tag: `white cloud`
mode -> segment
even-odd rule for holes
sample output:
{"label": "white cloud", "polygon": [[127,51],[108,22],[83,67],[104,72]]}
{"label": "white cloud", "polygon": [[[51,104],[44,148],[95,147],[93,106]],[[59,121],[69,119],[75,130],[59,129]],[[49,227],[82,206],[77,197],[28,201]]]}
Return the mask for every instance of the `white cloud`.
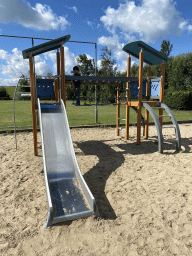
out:
{"label": "white cloud", "polygon": [[[64,47],[65,61],[65,73],[70,75],[73,68],[73,66],[77,65],[77,62],[74,54],[70,52],[68,47]],[[51,51],[44,54],[46,60],[50,60],[49,59],[53,62],[53,66],[54,74],[58,73],[57,72],[56,54],[56,52],[55,51]]]}
{"label": "white cloud", "polygon": [[104,25],[106,29],[110,32],[115,35],[119,29],[126,40],[132,41],[132,37],[136,37],[148,43],[153,43],[160,38],[164,38],[169,35],[172,34],[178,35],[182,33],[183,30],[192,30],[192,26],[188,24],[188,21],[186,21],[182,18],[180,13],[175,8],[176,3],[172,0],[142,0],[140,5],[136,5],[134,1],[130,1],[126,0],[124,4],[119,5],[118,9],[111,8],[109,5],[105,12],[106,14],[100,18]]}
{"label": "white cloud", "polygon": [[77,12],[77,7],[76,6],[70,7],[65,6],[69,9],[73,9],[76,14]]}
{"label": "white cloud", "polygon": [[0,86],[16,86],[18,82],[18,79],[14,78],[10,79],[6,79],[0,78]]}
{"label": "white cloud", "polygon": [[[11,54],[10,54],[3,50],[0,50],[0,60],[1,60],[7,63],[2,65],[1,66],[1,72],[4,76],[8,77],[12,77],[11,78],[5,79],[1,78],[0,80],[1,84],[9,85],[9,84],[14,82],[15,84],[13,85],[16,85],[19,77],[23,74],[23,75],[28,76],[29,64],[28,59],[23,59],[22,52],[20,51],[16,48],[14,48]],[[37,75],[44,76],[48,74],[46,73],[52,72],[51,68],[50,67],[40,56],[36,56],[35,59],[35,66]]]}
{"label": "white cloud", "polygon": [[60,29],[64,30],[69,23],[63,16],[57,16],[48,5],[44,5],[37,3],[34,8],[30,4],[30,3],[24,0],[9,0],[3,1],[5,0],[0,0],[0,22],[3,23],[15,22],[25,27],[30,28],[41,30],[56,30]]}

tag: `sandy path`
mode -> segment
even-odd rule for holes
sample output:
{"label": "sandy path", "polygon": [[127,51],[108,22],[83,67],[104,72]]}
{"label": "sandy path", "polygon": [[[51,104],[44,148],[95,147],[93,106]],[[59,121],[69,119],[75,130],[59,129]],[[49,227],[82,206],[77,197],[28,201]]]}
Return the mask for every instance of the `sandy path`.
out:
{"label": "sandy path", "polygon": [[[100,214],[100,218],[91,217],[58,224],[45,230],[43,226],[47,215],[47,208],[41,148],[39,151],[40,157],[33,156],[33,146],[32,133],[24,133],[18,134],[18,151],[15,150],[14,135],[0,136],[0,255],[49,255],[53,256],[64,255],[90,255],[94,256],[103,255],[127,255],[131,256],[142,255],[152,256],[157,255],[192,255],[192,124],[180,125],[182,140],[182,152],[176,153],[174,145],[166,145],[164,154],[158,154],[157,148],[155,127],[150,127],[150,140],[143,140],[140,146],[135,145],[136,127],[130,127],[131,140],[127,141],[122,137],[117,137],[114,129],[73,129],[71,132],[78,163],[86,181],[96,200]],[[41,145],[40,133],[38,133],[38,146]]]}

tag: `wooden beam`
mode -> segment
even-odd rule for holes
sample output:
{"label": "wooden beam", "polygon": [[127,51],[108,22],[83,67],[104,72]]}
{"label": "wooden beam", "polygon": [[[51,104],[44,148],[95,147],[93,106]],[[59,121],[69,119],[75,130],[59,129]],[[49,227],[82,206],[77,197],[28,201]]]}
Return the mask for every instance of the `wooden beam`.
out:
{"label": "wooden beam", "polygon": [[[126,119],[125,130],[126,128],[125,133],[125,139],[128,140],[129,140],[129,120],[130,110],[130,106],[128,105],[126,105]],[[126,100],[128,104],[130,103],[130,99],[131,93],[130,88],[131,90],[131,83],[129,82],[127,82],[127,87],[128,91],[126,91],[126,96],[127,96]],[[131,57],[128,57],[127,60],[127,77],[130,77],[131,75]]]}
{"label": "wooden beam", "polygon": [[118,82],[117,91],[117,102],[116,100],[117,104],[117,113],[116,117],[117,115],[116,126],[116,130],[117,136],[119,136],[119,132],[120,122],[120,118],[119,120],[120,116],[120,105],[118,103],[121,101],[119,99],[120,93],[119,89],[120,87]]}
{"label": "wooden beam", "polygon": [[138,101],[131,101],[132,102],[128,103],[130,107],[131,106],[138,107],[139,103]]}
{"label": "wooden beam", "polygon": [[33,63],[33,57],[29,57],[29,61],[30,75],[30,86],[31,96],[32,112],[33,131],[34,150],[34,155],[36,156],[38,155],[37,140],[37,130],[36,115],[35,108],[36,110],[35,95],[35,91],[34,80]]}
{"label": "wooden beam", "polygon": [[[59,80],[58,78],[56,82],[55,80],[55,99],[57,103],[59,100]],[[60,74],[60,53],[57,49],[56,57],[57,61],[57,76],[61,75]]]}
{"label": "wooden beam", "polygon": [[61,83],[62,93],[61,97],[65,105],[66,108],[66,99],[65,84],[65,68],[64,53],[64,49],[63,45],[60,49],[61,55]]}
{"label": "wooden beam", "polygon": [[144,55],[143,52],[140,52],[139,55],[139,94],[138,101],[139,105],[138,103],[137,119],[137,144],[140,145],[141,129],[141,117],[142,101],[142,94],[143,78],[143,59]]}
{"label": "wooden beam", "polygon": [[156,106],[157,108],[158,104],[157,105],[158,101],[145,101],[145,103],[146,103],[152,107],[155,107]]}
{"label": "wooden beam", "polygon": [[[145,138],[148,138],[148,132],[149,116],[149,112],[146,108],[145,113]],[[150,82],[149,78],[147,78],[146,91],[146,98],[147,102],[149,100],[150,88]],[[148,67],[147,72],[147,77],[150,77],[151,73],[151,69],[152,68]]]}
{"label": "wooden beam", "polygon": [[[165,63],[164,63],[162,64],[161,65],[161,77],[160,92],[160,98],[159,100],[162,104],[164,101],[164,93],[165,77]],[[163,122],[163,118],[161,117],[159,117],[159,121],[162,128]],[[159,109],[159,116],[163,115],[163,109]]]}

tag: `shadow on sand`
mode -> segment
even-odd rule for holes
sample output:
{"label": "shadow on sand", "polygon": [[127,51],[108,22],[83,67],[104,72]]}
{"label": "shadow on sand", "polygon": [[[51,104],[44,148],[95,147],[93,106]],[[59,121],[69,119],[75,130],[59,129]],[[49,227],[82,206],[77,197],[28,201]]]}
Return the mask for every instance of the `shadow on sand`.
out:
{"label": "shadow on sand", "polygon": [[[119,144],[107,145],[106,143],[109,141],[90,141],[78,143],[78,141],[76,144],[83,152],[86,155],[94,155],[99,158],[99,162],[93,167],[85,174],[84,173],[84,178],[93,195],[95,198],[101,218],[106,219],[111,219],[113,220],[117,218],[115,213],[106,196],[105,189],[106,183],[110,175],[123,164],[125,159],[124,154],[138,155],[145,154],[151,154],[158,151],[158,144],[152,137],[151,140],[145,140],[141,142],[141,145],[136,145],[136,143],[129,141],[128,143],[124,140]],[[184,148],[183,153],[192,153],[191,147],[192,143],[192,139],[188,139],[184,138],[181,143]],[[176,148],[175,144],[167,143],[164,146],[164,154],[177,154]],[[119,148],[121,150],[118,152],[113,149],[114,146]]]}

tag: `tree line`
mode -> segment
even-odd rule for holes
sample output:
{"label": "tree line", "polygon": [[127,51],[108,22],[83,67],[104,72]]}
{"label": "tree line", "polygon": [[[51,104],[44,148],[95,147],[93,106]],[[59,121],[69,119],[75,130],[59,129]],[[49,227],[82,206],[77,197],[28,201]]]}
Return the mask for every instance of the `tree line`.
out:
{"label": "tree line", "polygon": [[[186,53],[177,55],[176,57],[170,56],[173,46],[169,40],[163,40],[161,46],[160,52],[164,54],[172,60],[165,63],[165,70],[166,74],[165,79],[165,96],[170,97],[176,92],[181,94],[185,93],[192,94],[192,53]],[[106,47],[102,48],[100,69],[96,68],[95,61],[94,59],[88,59],[86,54],[78,55],[77,60],[78,65],[80,69],[81,75],[86,76],[95,76],[95,67],[97,72],[97,76],[121,77],[126,77],[127,75],[126,71],[124,72],[117,71],[118,68],[116,60],[112,58],[112,52]],[[98,98],[107,98],[111,97],[110,101],[114,101],[111,99],[114,98],[115,92],[112,92],[113,86],[107,84],[102,86],[98,86]],[[81,97],[90,97],[94,98],[94,88],[95,87],[91,88],[87,85],[81,87]],[[161,64],[157,65],[151,65],[151,76],[161,76]],[[131,76],[134,77],[138,76],[139,71],[139,67],[135,62],[131,68]],[[74,86],[68,86],[67,90],[67,94],[69,99],[75,96]],[[147,76],[147,70],[149,65],[145,64],[143,68],[144,76]],[[21,83],[24,85],[28,83],[24,79]],[[45,78],[49,78],[53,74],[49,73]],[[126,85],[121,82],[121,88],[124,88]],[[25,91],[30,88],[24,88],[20,90]],[[5,97],[5,89],[0,89],[4,91],[3,92]],[[25,76],[23,75],[20,77],[25,78]]]}

